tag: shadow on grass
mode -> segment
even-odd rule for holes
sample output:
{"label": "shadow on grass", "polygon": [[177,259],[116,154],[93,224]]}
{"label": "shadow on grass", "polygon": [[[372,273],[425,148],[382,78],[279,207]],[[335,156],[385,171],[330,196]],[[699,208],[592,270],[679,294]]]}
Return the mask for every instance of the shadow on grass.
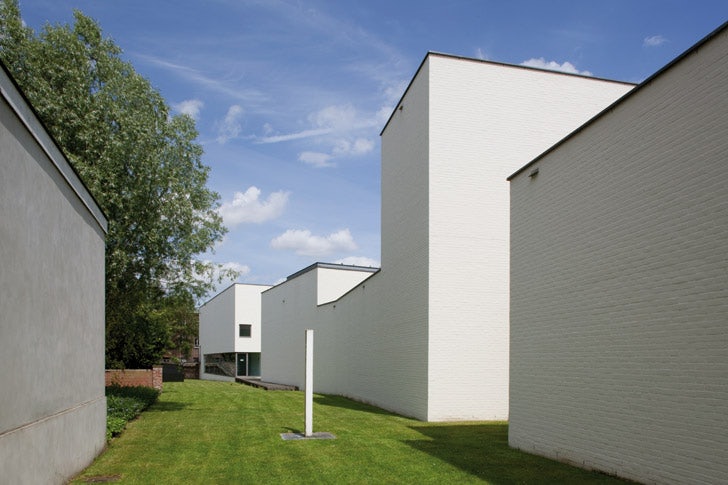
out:
{"label": "shadow on grass", "polygon": [[593,483],[626,483],[618,479],[600,473],[583,470],[561,463],[513,449],[508,446],[508,425],[504,423],[487,423],[468,425],[433,425],[413,426],[409,427],[427,437],[421,440],[408,440],[404,442],[416,450],[427,453],[481,479],[497,484],[512,483],[549,483],[570,484]]}
{"label": "shadow on grass", "polygon": [[164,402],[157,401],[145,411],[145,413],[162,412],[180,411],[186,408],[188,404],[184,403],[171,401],[162,401]]}
{"label": "shadow on grass", "polygon": [[387,411],[378,407],[350,399],[345,397],[333,395],[322,395],[314,395],[314,403],[322,405],[329,406],[376,414],[390,415],[395,416],[396,414]]}

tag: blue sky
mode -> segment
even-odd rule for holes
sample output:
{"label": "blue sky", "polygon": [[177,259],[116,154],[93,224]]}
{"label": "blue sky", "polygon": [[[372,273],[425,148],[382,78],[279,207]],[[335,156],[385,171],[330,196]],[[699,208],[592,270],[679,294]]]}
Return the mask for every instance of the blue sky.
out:
{"label": "blue sky", "polygon": [[728,19],[728,0],[489,1],[485,0],[416,1],[156,0],[19,0],[23,19],[37,31],[46,23],[71,23],[74,8],[96,19],[104,30],[124,51],[123,56],[159,90],[172,108],[195,117],[205,153],[204,162],[211,168],[209,186],[221,195],[221,213],[230,232],[207,258],[241,270],[240,282],[272,284],[316,261],[378,266],[380,255],[380,130],[428,50],[501,62],[551,68],[629,82],[643,80]]}

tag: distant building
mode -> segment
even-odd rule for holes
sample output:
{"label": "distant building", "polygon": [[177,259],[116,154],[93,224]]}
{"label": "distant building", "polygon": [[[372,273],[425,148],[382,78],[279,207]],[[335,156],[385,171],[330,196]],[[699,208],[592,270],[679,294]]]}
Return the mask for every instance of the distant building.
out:
{"label": "distant building", "polygon": [[85,468],[105,446],[106,402],[104,385],[105,345],[105,243],[107,220],[90,193],[49,134],[4,67],[0,62],[0,280],[0,392],[0,482],[16,484],[43,484],[64,483]]}
{"label": "distant building", "polygon": [[261,293],[271,286],[243,284],[236,283],[227,288],[199,308],[199,333],[200,379],[232,381],[237,377],[259,377],[261,373]]}
{"label": "distant building", "polygon": [[511,392],[509,442],[515,448],[646,483],[727,483],[728,467],[728,23],[717,30],[572,135],[511,176]]}
{"label": "distant building", "polygon": [[[314,358],[315,391],[349,396],[402,414],[429,421],[508,418],[509,326],[508,322],[509,274],[509,199],[507,175],[551,146],[632,88],[630,84],[432,53],[427,55],[382,132],[382,269],[359,282],[355,279],[332,301],[322,301],[316,283],[327,268],[317,267],[263,294],[262,379],[304,387],[302,366],[304,328],[316,330]],[[297,297],[278,297],[290,291]]]}

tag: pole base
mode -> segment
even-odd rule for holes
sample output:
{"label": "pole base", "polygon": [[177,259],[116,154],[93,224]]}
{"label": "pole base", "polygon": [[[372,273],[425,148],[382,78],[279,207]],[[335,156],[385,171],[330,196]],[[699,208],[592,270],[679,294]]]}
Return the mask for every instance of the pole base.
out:
{"label": "pole base", "polygon": [[336,436],[330,433],[326,432],[316,432],[307,437],[304,433],[281,433],[280,435],[283,440],[297,440],[336,439]]}

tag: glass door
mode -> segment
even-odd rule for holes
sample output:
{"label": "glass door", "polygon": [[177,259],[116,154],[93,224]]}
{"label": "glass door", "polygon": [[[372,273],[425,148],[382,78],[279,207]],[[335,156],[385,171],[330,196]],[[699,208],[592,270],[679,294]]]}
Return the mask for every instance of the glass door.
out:
{"label": "glass door", "polygon": [[237,376],[248,376],[247,367],[247,353],[237,353]]}

